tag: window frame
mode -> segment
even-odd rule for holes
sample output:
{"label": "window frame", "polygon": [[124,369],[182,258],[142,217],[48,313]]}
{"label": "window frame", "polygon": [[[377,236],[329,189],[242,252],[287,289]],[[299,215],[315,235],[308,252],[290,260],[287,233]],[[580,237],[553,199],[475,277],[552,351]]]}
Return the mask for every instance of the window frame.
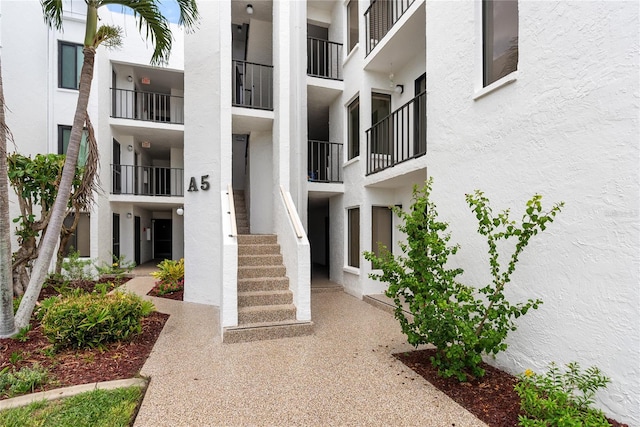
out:
{"label": "window frame", "polygon": [[[346,55],[348,56],[352,51],[356,49],[359,44],[359,36],[360,30],[359,19],[359,0],[348,0],[346,3],[346,41],[345,46],[347,46]],[[352,40],[351,29],[352,17],[352,13],[355,14],[355,40]]]}
{"label": "window frame", "polygon": [[[347,133],[348,148],[347,153],[348,157],[347,160],[351,160],[360,156],[360,107],[359,96],[356,96],[347,106]],[[352,117],[357,118],[357,129],[354,129],[352,121]],[[353,116],[353,110],[357,110],[357,114]],[[355,136],[355,140],[351,139]]]}
{"label": "window frame", "polygon": [[[348,267],[359,269],[360,267],[360,206],[347,208],[347,244],[346,263]],[[357,223],[355,225],[353,219],[357,219]],[[354,230],[354,226],[358,226],[356,230]]]}
{"label": "window frame", "polygon": [[[375,254],[378,258],[381,255],[378,249],[378,242],[383,243],[386,247],[389,253],[393,254],[393,225],[394,221],[393,212],[391,208],[388,206],[371,205],[371,252]],[[376,233],[376,224],[374,212],[383,212],[388,213],[388,232],[389,242],[384,242],[377,238]],[[371,268],[374,268],[373,261],[371,264]]]}
{"label": "window frame", "polygon": [[[90,252],[91,238],[90,212],[77,212],[73,211],[66,215],[63,221],[65,225],[73,222],[75,215],[80,215],[81,218],[76,228],[67,242],[67,244],[63,251],[65,258],[69,255],[71,247],[73,247],[75,251],[79,252],[79,256],[85,258],[92,256]],[[82,248],[78,247],[79,234],[80,232],[80,239],[83,243]],[[84,250],[86,246],[87,250]]]}
{"label": "window frame", "polygon": [[[75,90],[79,90],[80,77],[81,73],[82,63],[84,61],[79,61],[79,58],[83,56],[83,52],[84,46],[81,44],[65,41],[60,40],[58,43],[58,88],[64,89]],[[64,85],[63,72],[63,47],[76,47],[76,54],[74,57],[74,69],[76,70],[75,79],[75,87],[72,87]]]}
{"label": "window frame", "polygon": [[482,50],[481,54],[482,66],[482,87],[483,89],[491,86],[518,71],[519,61],[519,42],[518,38],[519,30],[519,5],[518,0],[500,0],[502,4],[511,3],[515,3],[516,11],[516,28],[515,44],[508,49],[515,47],[515,62],[513,70],[506,68],[508,63],[503,67],[503,71],[496,75],[494,69],[497,61],[493,59],[494,45],[494,40],[493,36],[496,26],[493,15],[493,6],[499,0],[482,0],[480,7],[481,23],[481,32]]}
{"label": "window frame", "polygon": [[[81,143],[80,150],[78,154],[78,158],[77,165],[81,167],[85,166],[87,160],[89,147],[88,146],[88,129],[84,127]],[[64,132],[69,130],[69,138],[72,126],[66,125],[58,125],[58,154],[66,154],[64,139]],[[67,141],[67,148],[68,146],[68,139]],[[82,153],[84,148],[84,154]]]}

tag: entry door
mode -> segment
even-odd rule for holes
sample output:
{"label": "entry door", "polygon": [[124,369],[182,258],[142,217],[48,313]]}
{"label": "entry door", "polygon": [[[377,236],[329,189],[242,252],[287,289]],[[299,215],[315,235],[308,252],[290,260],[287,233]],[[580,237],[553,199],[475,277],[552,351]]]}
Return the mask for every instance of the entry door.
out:
{"label": "entry door", "polygon": [[113,161],[113,178],[112,189],[114,194],[120,194],[122,191],[121,163],[121,148],[120,144],[117,140],[113,139],[113,151],[112,155]]}
{"label": "entry door", "polygon": [[392,135],[393,135],[391,119],[389,116],[391,112],[391,96],[387,94],[372,93],[372,116],[371,120],[372,126],[377,125],[372,129],[371,140],[371,152],[379,154],[392,154]]}
{"label": "entry door", "polygon": [[112,217],[112,253],[114,257],[119,258],[120,254],[120,215],[115,213],[114,213]]}
{"label": "entry door", "polygon": [[420,155],[426,153],[426,77],[426,73],[415,80],[415,96],[420,95],[419,99],[417,99],[414,105],[414,156]]}
{"label": "entry door", "polygon": [[161,259],[172,259],[172,223],[170,219],[155,219],[153,232],[154,238],[154,257]]}
{"label": "entry door", "polygon": [[141,219],[139,216],[135,216],[134,220],[135,220],[134,240],[135,238],[134,246],[134,261],[137,265],[141,265]]}

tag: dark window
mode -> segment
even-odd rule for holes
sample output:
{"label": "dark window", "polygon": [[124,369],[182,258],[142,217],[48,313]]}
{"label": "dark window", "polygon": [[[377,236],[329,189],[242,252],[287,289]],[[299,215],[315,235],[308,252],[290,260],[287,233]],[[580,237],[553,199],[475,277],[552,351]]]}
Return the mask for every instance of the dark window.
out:
{"label": "dark window", "polygon": [[376,256],[380,256],[382,253],[379,249],[379,244],[382,244],[388,252],[392,252],[392,210],[387,207],[372,206],[372,229],[371,234],[372,240],[371,245],[371,250]]}
{"label": "dark window", "polygon": [[347,5],[347,23],[348,27],[347,36],[347,42],[349,53],[355,47],[358,42],[359,32],[358,2],[357,0],[351,0]]}
{"label": "dark window", "polygon": [[[69,239],[65,247],[64,254],[67,257],[71,251],[77,251],[81,257],[90,257],[90,219],[88,213],[80,213],[80,215],[76,229]],[[68,228],[73,224],[76,213],[69,213],[64,220],[64,226]]]}
{"label": "dark window", "polygon": [[518,60],[518,0],[483,0],[483,86],[487,86],[512,72],[517,70]]}
{"label": "dark window", "polygon": [[58,72],[59,76],[59,88],[75,89],[79,88],[80,75],[83,62],[83,46],[78,44],[63,42],[59,42],[59,68]]}
{"label": "dark window", "polygon": [[[58,128],[58,154],[66,154],[68,149],[69,141],[71,133],[71,126],[59,125]],[[77,164],[81,167],[85,165],[87,160],[88,154],[88,145],[87,140],[88,134],[86,129],[83,130],[81,142],[79,151]]]}
{"label": "dark window", "polygon": [[119,258],[120,256],[120,215],[116,213],[112,213],[112,253],[114,257]]}
{"label": "dark window", "polygon": [[386,94],[372,93],[371,106],[372,113],[371,120],[372,125],[371,132],[371,153],[382,154],[392,154],[393,127],[390,116],[391,112],[391,96]]}
{"label": "dark window", "polygon": [[359,113],[359,98],[357,98],[348,106],[348,127],[349,153],[349,160],[359,155],[360,136]]}
{"label": "dark window", "polygon": [[359,268],[360,254],[360,244],[359,237],[360,233],[359,220],[359,208],[352,208],[347,211],[348,213],[348,265],[354,267]]}

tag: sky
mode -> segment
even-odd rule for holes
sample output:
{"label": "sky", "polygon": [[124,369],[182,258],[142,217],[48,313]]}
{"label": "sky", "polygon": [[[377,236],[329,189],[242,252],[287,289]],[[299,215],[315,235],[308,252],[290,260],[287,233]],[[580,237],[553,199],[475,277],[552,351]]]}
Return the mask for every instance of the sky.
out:
{"label": "sky", "polygon": [[[177,3],[173,0],[162,0],[158,2],[160,5],[160,9],[163,14],[169,21],[173,23],[177,23],[179,18],[179,8]],[[133,14],[129,8],[124,8],[121,6],[110,4],[106,6],[110,10],[115,12],[129,14]]]}

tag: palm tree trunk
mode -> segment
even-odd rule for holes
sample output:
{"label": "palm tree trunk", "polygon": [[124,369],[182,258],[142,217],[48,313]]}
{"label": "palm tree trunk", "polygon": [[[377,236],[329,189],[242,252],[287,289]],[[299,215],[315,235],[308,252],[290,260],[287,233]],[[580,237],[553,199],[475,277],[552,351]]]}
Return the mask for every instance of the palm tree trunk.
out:
{"label": "palm tree trunk", "polygon": [[15,319],[16,325],[20,329],[28,325],[33,311],[52,260],[59,238],[61,229],[71,194],[72,185],[75,175],[77,162],[83,129],[86,119],[86,115],[93,75],[94,61],[96,50],[92,47],[85,46],[83,50],[84,58],[80,79],[78,99],[60,184],[58,190],[57,196],[50,214],[50,221],[41,242],[39,255],[34,264],[31,274],[29,285],[24,295]]}
{"label": "palm tree trunk", "polygon": [[5,112],[4,95],[2,83],[1,64],[0,62],[0,338],[8,337],[16,333],[13,311],[13,293],[11,241],[10,235],[11,225],[9,211],[9,190],[7,156],[7,128],[5,118]]}

